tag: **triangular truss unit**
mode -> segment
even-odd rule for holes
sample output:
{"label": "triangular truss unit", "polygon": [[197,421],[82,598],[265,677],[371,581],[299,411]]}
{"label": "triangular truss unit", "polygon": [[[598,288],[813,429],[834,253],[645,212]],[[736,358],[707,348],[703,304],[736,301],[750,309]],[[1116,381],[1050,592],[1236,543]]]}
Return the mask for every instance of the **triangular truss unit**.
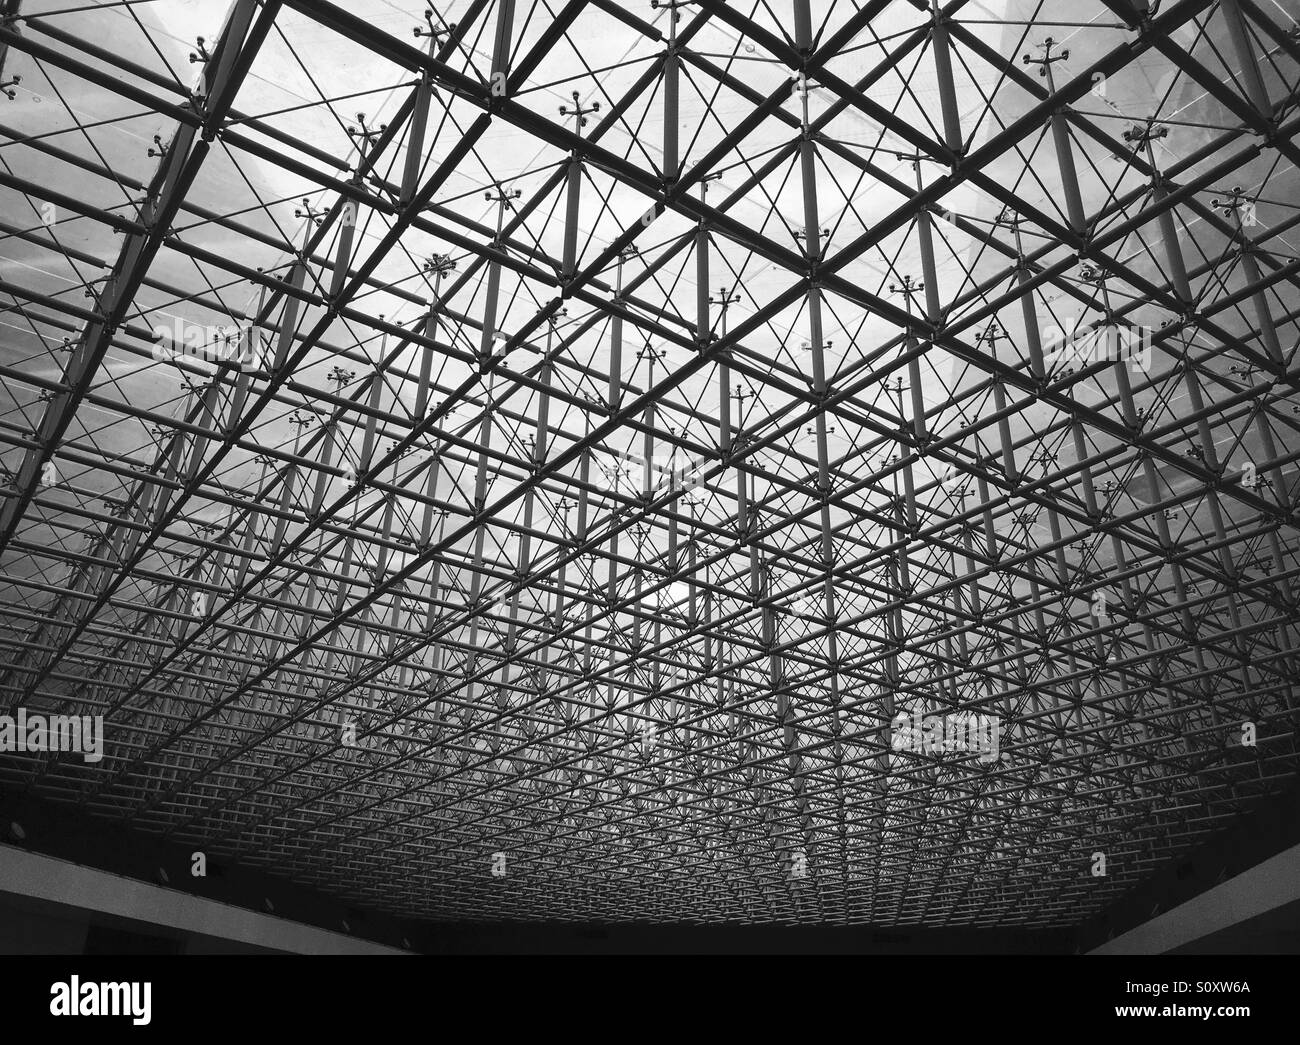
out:
{"label": "triangular truss unit", "polygon": [[1297,767],[1300,222],[1300,37],[1295,0],[455,0],[76,2],[0,0],[0,713],[103,716],[103,755],[12,750],[0,755],[1,784],[390,912],[416,918],[1051,927],[1078,924],[1293,780]]}

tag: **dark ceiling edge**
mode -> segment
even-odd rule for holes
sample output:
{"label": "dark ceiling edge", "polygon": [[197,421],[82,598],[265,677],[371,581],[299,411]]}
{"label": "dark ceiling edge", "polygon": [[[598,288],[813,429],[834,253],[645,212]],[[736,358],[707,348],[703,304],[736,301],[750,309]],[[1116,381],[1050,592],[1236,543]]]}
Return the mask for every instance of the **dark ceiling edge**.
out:
{"label": "dark ceiling edge", "polygon": [[669,954],[754,956],[771,954],[929,956],[1052,955],[1069,956],[1074,932],[1070,929],[849,926],[830,924],[648,923],[636,922],[602,925],[574,923],[473,923],[440,924],[432,954],[479,954],[624,955]]}
{"label": "dark ceiling edge", "polygon": [[[70,953],[60,946],[57,930],[49,931],[46,927],[50,920],[85,927],[84,954],[159,954],[180,955],[237,954],[241,956],[289,954],[284,950],[149,921],[145,919],[90,909],[68,902],[45,899],[6,891],[6,883],[0,880],[0,923],[15,914],[37,919],[40,929],[28,928],[27,944],[36,943],[41,949],[36,954],[63,956]],[[101,945],[105,939],[115,939],[122,949],[113,951],[91,950],[92,939]],[[12,839],[6,839],[7,844],[14,844]],[[36,938],[35,933],[45,934]]]}
{"label": "dark ceiling edge", "polygon": [[[183,846],[110,820],[92,817],[71,807],[34,798],[0,795],[0,841],[34,852],[234,906],[341,933],[344,918],[355,938],[429,954],[482,953],[623,953],[693,951],[708,953],[817,952],[915,954],[1069,954],[1072,942],[1071,929],[982,929],[864,926],[719,925],[628,923],[613,924],[490,922],[436,922],[405,920],[347,903],[315,889],[208,854],[206,879],[190,877],[191,855],[197,846]],[[16,821],[26,838],[16,839],[9,828]],[[267,912],[264,900],[270,899],[275,911]],[[169,879],[164,885],[158,869],[165,870]]]}
{"label": "dark ceiling edge", "polygon": [[[390,916],[206,852],[206,877],[196,878],[191,875],[191,856],[201,845],[183,846],[114,821],[89,816],[67,806],[33,798],[0,794],[0,842],[36,853],[65,860],[186,894],[389,946],[417,950],[428,944],[428,925]],[[25,838],[16,838],[10,824],[19,823]]]}
{"label": "dark ceiling edge", "polygon": [[1169,861],[1100,914],[1081,923],[1076,930],[1077,948],[1084,953],[1205,892],[1225,880],[1246,871],[1300,842],[1300,776],[1296,777],[1288,789],[1260,801],[1242,813],[1235,822],[1198,847]]}
{"label": "dark ceiling edge", "polygon": [[[437,923],[405,920],[349,903],[309,887],[208,854],[206,879],[190,876],[192,846],[183,846],[108,820],[94,818],[62,805],[27,797],[0,796],[0,823],[7,844],[161,886],[160,868],[168,873],[166,888],[266,914],[269,898],[275,916],[377,943],[428,953],[557,949],[561,951],[666,949],[674,946],[748,950],[767,947],[929,953],[1084,953],[1300,842],[1300,783],[1299,779],[1286,791],[1261,802],[1206,844],[1170,862],[1100,914],[1070,930],[970,930],[915,927],[768,926],[653,924],[602,925],[490,922]],[[21,824],[26,837],[18,841],[9,831],[11,821]]]}

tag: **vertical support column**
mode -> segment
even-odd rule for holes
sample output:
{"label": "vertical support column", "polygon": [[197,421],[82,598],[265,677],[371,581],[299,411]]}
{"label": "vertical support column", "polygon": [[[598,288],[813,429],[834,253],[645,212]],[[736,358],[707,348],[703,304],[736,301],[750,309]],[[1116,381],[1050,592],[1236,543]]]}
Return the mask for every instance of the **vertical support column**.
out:
{"label": "vertical support column", "polygon": [[662,4],[652,0],[652,7],[667,7],[669,29],[667,47],[664,63],[663,88],[663,157],[662,174],[664,181],[670,183],[677,180],[680,168],[679,147],[679,92],[680,58],[677,52],[677,38],[676,27],[680,17],[677,3],[670,1]]}
{"label": "vertical support column", "polygon": [[[561,274],[565,281],[572,279],[576,273],[577,257],[577,239],[579,227],[583,166],[579,144],[575,144],[568,161],[566,215]],[[579,93],[572,91],[573,106],[561,105],[559,111],[561,115],[574,117],[574,135],[581,138],[581,128],[588,124],[588,114],[600,111],[600,102],[594,102],[589,106],[582,106]]]}
{"label": "vertical support column", "polygon": [[[414,89],[414,99],[407,140],[407,149],[399,198],[402,207],[409,205],[417,189],[424,153],[424,142],[432,93],[431,71],[427,66],[420,70],[419,79]],[[429,29],[415,28],[415,37],[429,36],[428,54],[431,60],[436,56],[439,37],[443,34],[432,25],[431,12],[426,11],[426,17],[429,21]]]}
{"label": "vertical support column", "polygon": [[[363,436],[359,463],[357,468],[358,474],[368,471],[371,466],[378,427],[380,405],[384,388],[382,364],[377,366],[371,377],[368,400],[368,409]],[[384,349],[381,347],[380,358],[384,358]]]}
{"label": "vertical support column", "polygon": [[[1223,473],[1214,444],[1214,437],[1208,420],[1204,414],[1204,399],[1199,379],[1190,361],[1185,361],[1183,379],[1192,413],[1197,415],[1198,432],[1201,442],[1196,452],[1206,466],[1216,477]],[[1226,531],[1217,490],[1207,484],[1205,489],[1206,501],[1218,542],[1218,556],[1228,578],[1236,577],[1236,569]]]}
{"label": "vertical support column", "polygon": [[1084,426],[1077,418],[1072,418],[1070,423],[1075,451],[1075,459],[1078,466],[1089,520],[1099,521],[1101,517],[1090,467],[1085,463],[1088,457]]}
{"label": "vertical support column", "polygon": [[338,577],[334,610],[336,616],[341,614],[350,592],[350,580],[355,554],[355,532],[356,514],[354,501],[353,524],[343,542],[343,550],[338,571]]}
{"label": "vertical support column", "polygon": [[[440,553],[431,564],[427,590],[428,604],[426,623],[426,631],[433,632],[437,625],[440,612],[441,580],[443,557]],[[441,543],[445,525],[446,515],[445,511],[439,511],[438,533],[434,543]],[[440,670],[441,660],[441,643],[435,643],[432,662],[435,671]],[[434,475],[436,469],[430,468],[430,476]]]}
{"label": "vertical support column", "polygon": [[[244,518],[244,532],[240,555],[241,561],[236,575],[235,588],[238,592],[242,588],[251,564],[254,546],[257,539],[262,516],[256,505],[260,500],[265,485],[266,459],[259,456],[258,460],[261,465],[260,474],[254,488],[255,493],[249,497],[249,506]],[[170,496],[169,490],[164,489],[160,501],[161,510],[158,514],[159,519],[165,514],[165,505]]]}
{"label": "vertical support column", "polygon": [[[925,418],[924,398],[918,359],[922,353],[917,350],[917,341],[909,328],[905,342],[908,372],[908,386],[903,386],[899,377],[899,419],[905,419],[907,413],[902,402],[902,391],[906,388],[910,393],[913,432],[919,444],[924,447],[930,440]],[[904,275],[898,284],[888,284],[889,292],[903,296],[907,314],[911,315],[912,299],[927,287],[925,281],[916,281],[909,275]]]}
{"label": "vertical support column", "polygon": [[[331,299],[339,298],[348,275],[353,254],[353,245],[359,214],[358,202],[352,199],[342,199],[340,209],[340,227],[329,293]],[[357,113],[358,127],[347,127],[348,135],[356,140],[358,155],[356,170],[349,184],[360,190],[363,170],[367,167],[367,155],[378,139],[384,136],[387,129],[387,124],[372,128],[366,124],[365,113]]]}
{"label": "vertical support column", "polygon": [[422,515],[417,545],[421,550],[430,547],[430,540],[432,532],[432,523],[435,514],[438,510],[435,501],[441,465],[440,455],[433,453],[428,460],[426,474],[425,497],[426,501]]}
{"label": "vertical support column", "polygon": [[285,304],[282,316],[272,372],[276,374],[282,372],[287,363],[295,339],[300,303],[295,291],[302,291],[305,275],[305,265],[301,262],[295,262],[291,267],[286,280]]}
{"label": "vertical support column", "polygon": [[1028,286],[1031,280],[1029,266],[1024,252],[1018,217],[1004,208],[996,220],[995,225],[1005,225],[1011,230],[1016,248],[1016,280],[1021,292],[1019,296],[1026,343],[1030,360],[1030,372],[1040,384],[1046,377],[1046,368],[1033,292]]}
{"label": "vertical support column", "polygon": [[[611,337],[608,382],[607,405],[610,414],[616,413],[621,406],[622,376],[623,320],[619,312],[615,312],[611,319]],[[622,306],[623,272],[625,261],[636,253],[635,248],[629,247],[620,251],[616,264],[616,272],[614,304]]]}
{"label": "vertical support column", "polygon": [[[396,494],[386,493],[384,497],[384,509],[382,513],[379,540],[375,545],[376,551],[376,562],[374,574],[376,585],[383,583],[386,578],[388,562],[391,551],[389,547],[392,537],[397,498]],[[397,485],[400,458],[393,462],[391,483]]]}
{"label": "vertical support column", "polygon": [[286,533],[289,519],[294,509],[300,468],[297,458],[299,457],[303,429],[311,423],[311,416],[295,410],[289,419],[295,430],[293,458],[283,476],[281,494],[278,506],[279,510],[269,554],[273,556],[278,555]]}
{"label": "vertical support column", "polygon": [[434,280],[433,292],[423,326],[423,336],[428,343],[420,346],[420,362],[413,413],[413,419],[417,424],[424,419],[427,412],[433,360],[438,350],[435,345],[440,331],[440,318],[443,308],[441,297],[441,286],[443,278],[456,270],[456,263],[448,254],[435,254],[424,263],[424,271],[433,274]]}
{"label": "vertical support column", "polygon": [[336,421],[332,418],[324,422],[317,467],[316,483],[310,507],[310,515],[313,519],[320,514],[332,476],[331,468],[336,436]]}
{"label": "vertical support column", "polygon": [[590,482],[591,451],[588,445],[582,450],[579,460],[579,473],[578,477],[579,485],[577,519],[574,534],[574,542],[579,547],[586,542],[589,516],[590,494],[589,490]]}
{"label": "vertical support column", "polygon": [[[657,418],[656,405],[653,399],[647,403],[642,417],[643,437],[642,470],[640,489],[641,495],[648,501],[652,496],[658,482],[658,477],[655,465],[655,426]],[[648,361],[647,391],[654,388],[654,379],[653,374],[655,362],[663,358],[667,350],[654,349],[648,342],[637,354],[638,360],[644,359]]]}
{"label": "vertical support column", "polygon": [[[670,579],[675,579],[680,572],[679,549],[679,534],[678,507],[675,496],[666,506],[670,514],[668,523],[669,527],[667,558],[667,571]],[[677,473],[674,467],[670,472],[671,491],[675,495],[680,488],[677,481]]]}
{"label": "vertical support column", "polygon": [[515,7],[515,0],[497,0],[498,6],[493,51],[490,92],[493,97],[506,97],[508,93],[508,79]]}
{"label": "vertical support column", "polygon": [[553,366],[551,355],[557,316],[551,316],[548,321],[547,337],[544,354],[539,369],[538,378],[541,388],[538,393],[536,428],[533,449],[533,466],[538,469],[542,468],[547,458],[550,431],[549,420]]}
{"label": "vertical support column", "polygon": [[1253,205],[1241,192],[1239,188],[1235,187],[1226,193],[1226,199],[1211,199],[1211,206],[1222,211],[1236,225],[1234,239],[1239,245],[1239,256],[1260,329],[1260,333],[1275,374],[1279,376],[1284,368],[1284,356],[1255,255],[1256,247],[1244,228],[1243,211]]}
{"label": "vertical support column", "polygon": [[687,574],[688,598],[687,615],[689,623],[693,626],[697,623],[697,588],[695,578],[698,565],[698,546],[692,533],[692,538],[687,546]]}
{"label": "vertical support column", "polygon": [[342,201],[339,220],[340,224],[336,246],[335,260],[332,272],[329,293],[330,298],[334,299],[339,297],[349,271],[358,214],[358,205],[356,201],[349,199]]}
{"label": "vertical support column", "polygon": [[[1273,494],[1278,504],[1289,514],[1291,510],[1291,497],[1287,487],[1287,483],[1281,469],[1275,441],[1267,419],[1267,413],[1257,401],[1253,414],[1255,431],[1260,441],[1262,455],[1267,464],[1269,475],[1269,484],[1273,489]],[[1276,531],[1270,531],[1276,541]],[[1277,562],[1282,562],[1279,556]]]}
{"label": "vertical support column", "polygon": [[[821,260],[821,236],[816,171],[817,150],[809,131],[808,87],[805,79],[801,78],[801,128],[800,153],[804,227],[802,237],[806,261],[810,277],[806,297],[809,319],[809,349],[812,361],[812,389],[819,402],[829,391],[826,371],[821,292],[814,275]],[[819,489],[824,496],[829,489],[829,458],[826,411],[820,409],[814,419],[817,447]],[[796,0],[796,27],[807,23],[806,30],[810,33],[811,17],[804,0]],[[807,52],[812,45],[810,38],[795,42],[802,52]]]}
{"label": "vertical support column", "polygon": [[1219,0],[1219,9],[1224,19],[1248,97],[1256,110],[1265,121],[1272,123],[1272,106],[1260,70],[1260,64],[1250,40],[1246,23],[1237,0]]}
{"label": "vertical support column", "polygon": [[[801,73],[799,86],[801,125],[801,138],[799,144],[804,226],[802,240],[810,278],[807,293],[809,321],[809,348],[812,364],[812,391],[819,402],[828,394],[821,292],[815,274],[821,260],[821,232],[816,171],[817,148],[810,133],[810,118],[807,79]],[[825,410],[819,410],[814,419],[818,471],[817,488],[820,499],[821,557],[824,569],[823,590],[825,621],[828,629],[829,699],[833,708],[839,705],[838,644],[838,609],[834,573],[835,560],[829,496],[831,491],[827,416]],[[804,55],[812,50],[812,22],[808,0],[795,0],[796,47]]]}
{"label": "vertical support column", "polygon": [[[1054,108],[1049,118],[1049,125],[1052,133],[1069,223],[1074,232],[1082,236],[1086,235],[1087,227],[1069,133],[1068,122],[1063,108]],[[1053,55],[1052,49],[1055,44],[1054,38],[1048,37],[1040,47],[1044,57],[1037,59],[1028,54],[1021,56],[1024,64],[1039,66],[1039,75],[1046,78],[1049,95],[1055,95],[1054,79],[1051,69],[1052,63],[1070,58],[1068,49]]]}
{"label": "vertical support column", "polygon": [[1243,244],[1240,257],[1244,274],[1249,285],[1254,288],[1251,297],[1264,344],[1270,359],[1279,372],[1284,366],[1284,357],[1276,327],[1262,282],[1259,268],[1254,255],[1255,245],[1243,234]]}
{"label": "vertical support column", "polygon": [[1145,125],[1135,125],[1124,132],[1123,139],[1133,144],[1134,150],[1144,149],[1152,178],[1151,186],[1152,206],[1159,211],[1157,219],[1171,282],[1178,297],[1185,309],[1190,309],[1194,301],[1172,209],[1164,205],[1168,195],[1165,180],[1160,173],[1152,141],[1168,136],[1168,128],[1164,126],[1157,127],[1150,123]]}
{"label": "vertical support column", "polygon": [[[729,454],[731,445],[730,394],[729,384],[730,376],[730,369],[727,363],[728,354],[724,352],[717,359],[718,388],[719,392],[719,449],[724,458]],[[726,339],[727,323],[727,313],[729,306],[741,300],[739,294],[719,288],[717,295],[708,297],[708,303],[719,306],[718,335],[720,339]],[[707,238],[697,246],[707,252]]]}
{"label": "vertical support column", "polygon": [[520,197],[521,190],[506,190],[498,182],[493,191],[485,192],[484,199],[497,204],[496,233],[490,245],[494,253],[488,265],[488,276],[484,302],[484,318],[479,353],[479,364],[482,369],[492,355],[492,345],[497,333],[496,323],[500,285],[501,265],[495,254],[504,251],[503,240],[504,216],[507,210],[515,210],[512,201]]}
{"label": "vertical support column", "polygon": [[[1004,473],[1010,485],[1014,490],[1020,479],[1011,438],[1007,408],[1005,384],[999,375],[994,375],[991,379],[995,413]],[[991,358],[997,362],[997,342],[1007,336],[994,319],[977,337],[977,343],[988,343]]]}
{"label": "vertical support column", "polygon": [[607,603],[612,608],[618,600],[619,565],[617,560],[619,548],[619,539],[620,531],[616,528],[611,533],[609,539],[609,559],[607,589]]}
{"label": "vertical support column", "polygon": [[992,500],[987,482],[982,474],[976,477],[978,495],[980,500],[985,539],[986,552],[990,560],[995,563],[1000,560],[1000,546],[997,539],[996,529],[990,504]]}
{"label": "vertical support column", "polygon": [[931,11],[934,25],[931,31],[931,38],[944,132],[945,145],[954,155],[960,155],[963,149],[963,138],[957,104],[950,49],[950,41],[947,26],[940,10],[938,0],[932,0]]}

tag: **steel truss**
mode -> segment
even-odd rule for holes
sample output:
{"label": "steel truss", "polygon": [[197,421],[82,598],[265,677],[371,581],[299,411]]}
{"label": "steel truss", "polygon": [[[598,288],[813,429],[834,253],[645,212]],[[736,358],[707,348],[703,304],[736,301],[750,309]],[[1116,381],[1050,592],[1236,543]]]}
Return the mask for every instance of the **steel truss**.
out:
{"label": "steel truss", "polygon": [[[0,710],[104,716],[106,756],[0,755],[4,783],[388,910],[417,917],[1050,926],[1077,923],[1291,779],[1296,770],[1297,562],[1300,42],[1294,3],[1235,0],[975,3],[465,0],[425,11],[407,3],[235,0],[214,36],[181,45],[173,3],[70,5],[4,0],[0,34],[0,183],[3,506],[0,510]],[[900,744],[899,714],[988,715],[1000,731],[998,757]]]}

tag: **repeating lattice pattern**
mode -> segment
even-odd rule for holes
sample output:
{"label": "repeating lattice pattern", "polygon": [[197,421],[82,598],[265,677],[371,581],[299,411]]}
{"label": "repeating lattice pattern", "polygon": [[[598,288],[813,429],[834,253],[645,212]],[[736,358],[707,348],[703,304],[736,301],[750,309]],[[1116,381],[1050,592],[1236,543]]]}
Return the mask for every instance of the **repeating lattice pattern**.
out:
{"label": "repeating lattice pattern", "polygon": [[[1300,38],[1295,0],[660,0],[455,0],[427,10],[407,1],[234,0],[234,5],[0,0],[0,480],[0,710],[104,716],[105,756],[0,754],[2,782],[397,913],[438,918],[717,920],[1044,926],[1077,923],[1296,773],[1297,581]],[[902,713],[991,724],[997,750],[942,750],[909,740]]]}

